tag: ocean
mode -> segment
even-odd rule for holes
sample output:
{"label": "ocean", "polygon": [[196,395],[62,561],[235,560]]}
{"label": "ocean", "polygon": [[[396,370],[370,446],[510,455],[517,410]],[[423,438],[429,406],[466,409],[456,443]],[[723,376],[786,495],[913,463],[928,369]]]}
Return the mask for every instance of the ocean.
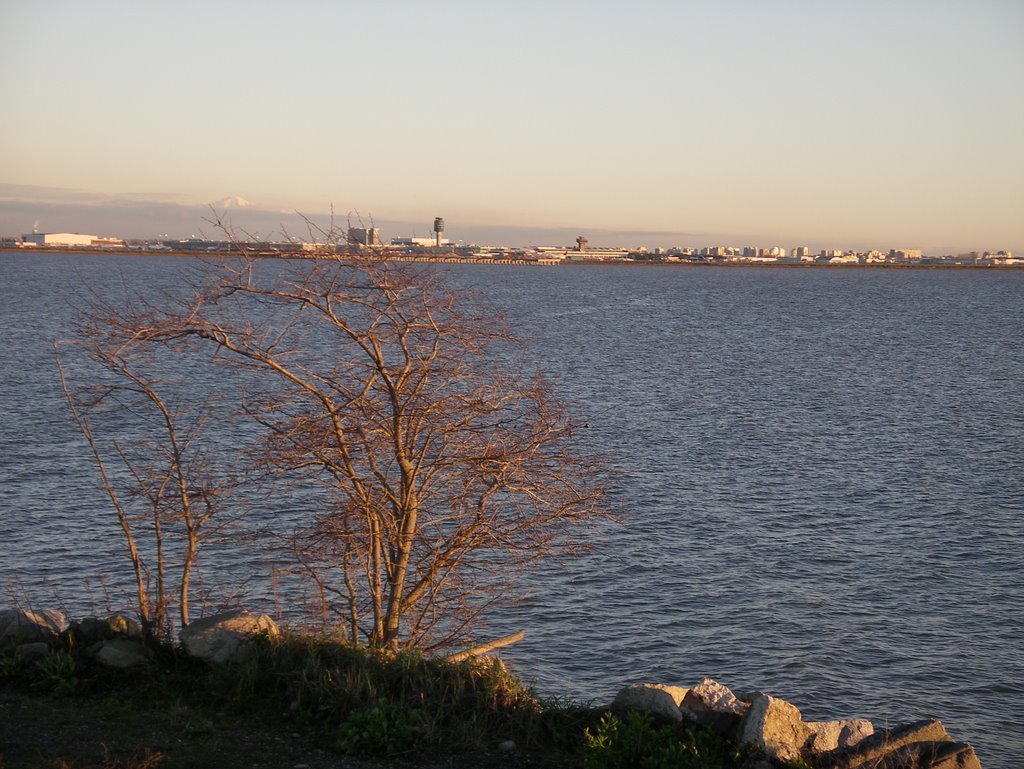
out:
{"label": "ocean", "polygon": [[[622,685],[646,681],[689,686],[707,675],[737,690],[760,689],[794,702],[808,719],[865,717],[882,726],[928,717],[939,717],[956,738],[974,743],[985,767],[1012,767],[1024,752],[1024,730],[1017,717],[1024,685],[1024,271],[761,268],[613,265],[522,267],[445,265],[454,283],[480,293],[507,313],[528,354],[585,426],[578,435],[584,449],[605,457],[609,501],[620,522],[590,531],[596,549],[576,560],[544,566],[522,577],[522,601],[489,617],[488,636],[523,629],[527,637],[501,656],[543,694],[606,703]],[[180,257],[2,253],[0,262],[0,601],[63,606],[75,616],[118,601],[128,578],[116,528],[82,442],[65,411],[50,341],[70,335],[71,299],[89,289],[107,297],[124,289],[143,295],[181,285],[181,273],[194,261]],[[218,562],[216,552],[202,564],[205,574],[257,567],[259,563]],[[268,597],[257,579],[242,602],[263,610]]]}

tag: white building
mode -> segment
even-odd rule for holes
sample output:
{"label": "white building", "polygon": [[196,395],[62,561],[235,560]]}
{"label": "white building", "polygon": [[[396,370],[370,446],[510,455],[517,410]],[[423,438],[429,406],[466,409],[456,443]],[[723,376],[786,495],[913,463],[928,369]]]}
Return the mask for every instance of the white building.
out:
{"label": "white building", "polygon": [[[438,244],[435,238],[402,237],[391,238],[390,244],[393,246],[416,247],[423,247],[425,248],[434,247]],[[450,241],[446,239],[440,239],[440,245],[450,245]]]}
{"label": "white building", "polygon": [[92,246],[94,242],[100,240],[99,236],[86,234],[72,233],[31,233],[23,235],[23,242],[28,243],[32,243],[39,246]]}

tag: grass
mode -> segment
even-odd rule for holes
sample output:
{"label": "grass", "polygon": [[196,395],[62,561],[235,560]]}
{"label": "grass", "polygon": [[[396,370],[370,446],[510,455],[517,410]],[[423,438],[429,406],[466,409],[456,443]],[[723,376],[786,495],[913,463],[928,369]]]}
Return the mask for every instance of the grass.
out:
{"label": "grass", "polygon": [[[582,730],[591,712],[584,706],[543,700],[508,672],[498,658],[480,658],[456,662],[427,658],[415,652],[390,653],[302,635],[289,635],[278,641],[262,639],[246,662],[211,670],[210,689],[231,703],[274,702],[285,703],[293,717],[314,727],[334,730],[335,747],[345,753],[365,755],[409,755],[489,749],[509,739],[523,750],[571,752],[582,742]],[[575,732],[576,740],[566,738]]]}
{"label": "grass", "polygon": [[[390,653],[305,635],[285,634],[279,639],[258,638],[251,655],[243,662],[213,667],[193,661],[171,648],[158,649],[152,667],[144,673],[104,670],[72,648],[57,651],[39,661],[0,659],[0,686],[25,692],[51,702],[74,701],[76,706],[56,717],[74,722],[76,712],[116,726],[110,734],[138,734],[136,741],[121,740],[116,751],[103,744],[78,752],[66,747],[61,754],[49,754],[48,763],[22,764],[53,769],[137,769],[249,765],[223,762],[230,744],[263,742],[260,759],[298,734],[304,741],[337,754],[424,762],[459,755],[496,755],[498,744],[513,742],[518,756],[533,766],[562,766],[607,769],[670,766],[733,767],[739,758],[722,737],[707,730],[664,725],[631,716],[623,720],[579,703],[543,699],[508,672],[498,658],[483,658],[452,662],[410,652]],[[511,765],[507,753],[494,764]],[[197,746],[208,745],[208,757]]]}

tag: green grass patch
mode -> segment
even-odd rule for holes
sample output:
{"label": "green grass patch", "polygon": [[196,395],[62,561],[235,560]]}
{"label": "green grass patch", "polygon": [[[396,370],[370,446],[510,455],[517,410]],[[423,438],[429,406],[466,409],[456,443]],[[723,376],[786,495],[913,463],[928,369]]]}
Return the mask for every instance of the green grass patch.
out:
{"label": "green grass patch", "polygon": [[584,769],[728,769],[740,764],[742,757],[728,741],[717,732],[697,726],[684,726],[673,724],[658,724],[648,713],[630,712],[622,717],[606,711],[594,727],[585,729]]}

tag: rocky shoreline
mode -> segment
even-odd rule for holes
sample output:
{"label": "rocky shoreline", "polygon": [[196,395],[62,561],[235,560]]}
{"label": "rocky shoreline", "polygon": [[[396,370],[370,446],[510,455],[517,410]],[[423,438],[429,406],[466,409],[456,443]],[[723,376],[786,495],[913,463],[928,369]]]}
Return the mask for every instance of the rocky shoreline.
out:
{"label": "rocky shoreline", "polygon": [[[615,713],[644,712],[663,722],[675,724],[693,723],[715,730],[747,753],[749,769],[768,769],[781,766],[821,769],[982,769],[972,745],[954,740],[939,721],[920,721],[878,731],[869,720],[861,718],[820,722],[804,721],[796,705],[763,692],[735,692],[710,678],[690,687],[650,683],[629,685],[621,689],[607,709]],[[154,652],[143,643],[140,623],[123,614],[70,622],[60,611],[0,610],[0,658],[45,659],[60,645],[73,647],[105,668],[121,670],[143,669],[151,663]],[[254,635],[279,636],[280,630],[271,618],[239,609],[196,620],[180,633],[181,648],[189,658],[216,665],[244,659]]]}
{"label": "rocky shoreline", "polygon": [[751,766],[768,768],[780,764],[803,762],[820,769],[893,769],[907,767],[918,769],[982,769],[972,745],[955,741],[938,720],[920,721],[877,731],[869,720],[858,718],[822,722],[804,721],[798,708],[793,704],[763,692],[734,692],[710,678],[690,688],[653,684],[630,685],[620,690],[611,706],[612,711],[646,711],[668,721],[697,723],[718,730],[738,745],[763,759]]}

